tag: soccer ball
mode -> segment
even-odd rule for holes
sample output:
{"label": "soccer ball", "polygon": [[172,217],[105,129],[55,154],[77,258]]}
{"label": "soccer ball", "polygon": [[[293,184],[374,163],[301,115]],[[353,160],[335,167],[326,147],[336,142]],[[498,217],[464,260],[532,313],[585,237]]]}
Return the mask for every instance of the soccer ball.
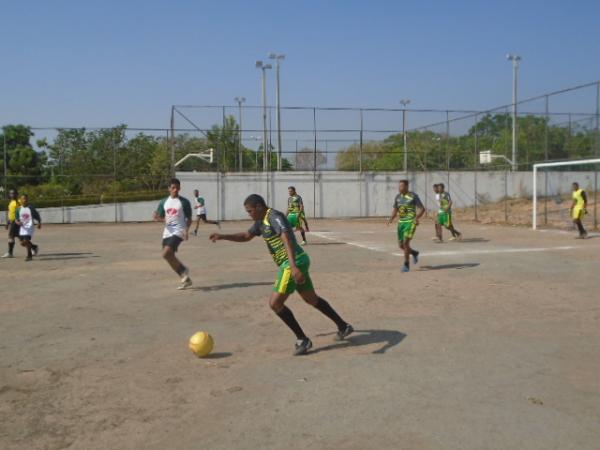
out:
{"label": "soccer ball", "polygon": [[200,331],[191,336],[189,343],[189,347],[194,354],[199,357],[204,357],[208,355],[213,349],[214,345],[214,341],[210,334],[204,331]]}

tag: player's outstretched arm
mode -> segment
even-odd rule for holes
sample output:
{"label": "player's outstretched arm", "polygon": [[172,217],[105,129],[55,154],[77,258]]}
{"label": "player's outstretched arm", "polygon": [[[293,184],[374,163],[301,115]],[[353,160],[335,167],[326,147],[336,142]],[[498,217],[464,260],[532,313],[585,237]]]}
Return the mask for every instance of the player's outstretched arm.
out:
{"label": "player's outstretched arm", "polygon": [[392,213],[386,224],[386,225],[390,225],[394,220],[396,217],[398,212],[398,208],[393,208]]}
{"label": "player's outstretched arm", "polygon": [[226,240],[236,242],[247,242],[253,239],[256,236],[248,232],[243,232],[239,233],[231,234],[226,234],[214,233],[209,236],[209,239],[213,242],[220,240]]}

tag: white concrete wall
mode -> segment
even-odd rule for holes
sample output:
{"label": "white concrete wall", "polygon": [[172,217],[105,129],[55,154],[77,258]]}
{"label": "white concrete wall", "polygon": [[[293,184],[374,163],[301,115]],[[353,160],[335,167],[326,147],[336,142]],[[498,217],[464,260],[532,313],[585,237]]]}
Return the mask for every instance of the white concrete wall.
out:
{"label": "white concrete wall", "polygon": [[[284,211],[287,206],[287,187],[293,184],[304,200],[308,217],[375,217],[388,215],[398,188],[398,181],[406,176],[401,172],[322,172],[243,173],[180,172],[176,175],[182,181],[182,195],[192,200],[194,188],[206,199],[208,218],[226,220],[248,219],[242,203],[249,194],[256,193],[262,195],[271,206]],[[432,183],[444,182],[457,207],[466,207],[489,202],[496,202],[506,197],[532,197],[532,172],[415,172],[408,175],[412,190],[420,195],[426,207],[432,209],[434,205]],[[75,207],[39,209],[45,223],[111,222],[149,221],[159,201],[146,201],[131,203],[81,206]],[[594,172],[553,172],[548,175],[548,195],[570,192],[571,182],[576,181],[589,192],[594,189]],[[543,195],[545,188],[545,174],[540,172],[538,184],[538,194]]]}

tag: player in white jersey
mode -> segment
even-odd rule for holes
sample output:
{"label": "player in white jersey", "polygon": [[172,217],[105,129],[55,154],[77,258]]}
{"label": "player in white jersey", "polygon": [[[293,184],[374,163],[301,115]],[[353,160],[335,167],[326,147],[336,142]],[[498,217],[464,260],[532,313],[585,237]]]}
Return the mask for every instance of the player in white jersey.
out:
{"label": "player in white jersey", "polygon": [[205,198],[201,197],[198,190],[193,190],[194,198],[194,208],[196,211],[196,218],[197,216],[196,226],[194,232],[193,232],[196,237],[199,226],[201,220],[205,224],[213,224],[221,228],[219,221],[211,221],[207,220],[207,214]]}
{"label": "player in white jersey", "polygon": [[154,219],[158,221],[164,220],[165,224],[162,243],[163,249],[162,257],[167,261],[170,266],[181,278],[181,284],[177,289],[186,289],[192,285],[192,281],[190,277],[188,268],[181,263],[175,255],[181,242],[188,240],[189,234],[189,229],[192,223],[192,210],[190,202],[186,198],[179,196],[180,186],[180,181],[176,178],[171,179],[169,189],[171,195],[160,201],[157,209],[154,213]]}
{"label": "player in white jersey", "polygon": [[25,261],[31,261],[33,256],[38,254],[39,246],[34,244],[32,241],[37,221],[38,230],[42,228],[41,217],[35,208],[29,204],[28,195],[24,194],[20,196],[20,202],[21,206],[17,209],[15,222],[19,227],[19,238],[21,245],[27,249],[27,256]]}

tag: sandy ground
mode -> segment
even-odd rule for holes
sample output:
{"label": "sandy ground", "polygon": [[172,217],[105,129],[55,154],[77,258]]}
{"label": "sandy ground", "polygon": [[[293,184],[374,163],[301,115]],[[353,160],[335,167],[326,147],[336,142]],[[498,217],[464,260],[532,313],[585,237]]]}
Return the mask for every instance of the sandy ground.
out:
{"label": "sandy ground", "polygon": [[[343,343],[333,342],[334,324],[294,295],[288,303],[316,345],[312,354],[293,358],[293,335],[266,305],[276,269],[259,238],[247,244],[211,243],[206,239],[213,226],[202,226],[201,236],[183,244],[179,255],[191,268],[195,289],[176,291],[178,279],[159,256],[161,224],[47,226],[37,234],[42,254],[31,263],[24,262],[21,248],[14,260],[0,260],[0,449],[335,449],[398,448],[405,449],[600,449],[600,308],[596,275],[600,274],[600,239],[575,240],[573,233],[555,231],[533,232],[525,228],[463,224],[464,242],[433,244],[431,223],[420,225],[414,245],[422,252],[421,262],[409,274],[401,274],[393,230],[376,221],[314,221],[308,249],[312,259],[312,275],[317,289],[358,331]],[[198,330],[210,331],[217,344],[211,359],[197,359],[187,348],[187,339]],[[249,223],[225,223],[225,231],[245,230]]]}

